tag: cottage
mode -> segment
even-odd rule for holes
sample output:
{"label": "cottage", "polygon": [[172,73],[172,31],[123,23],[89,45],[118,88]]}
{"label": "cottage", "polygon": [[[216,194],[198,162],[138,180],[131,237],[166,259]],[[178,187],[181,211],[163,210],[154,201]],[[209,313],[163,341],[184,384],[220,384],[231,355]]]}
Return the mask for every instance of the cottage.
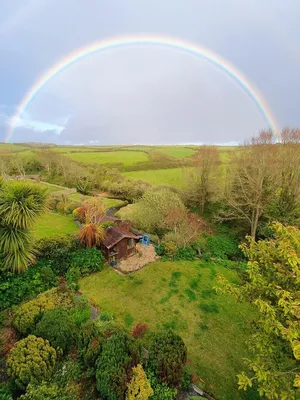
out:
{"label": "cottage", "polygon": [[140,240],[143,236],[135,234],[128,230],[127,230],[120,226],[113,226],[106,229],[106,234],[105,238],[101,243],[101,249],[106,259],[109,263],[113,263],[130,256],[136,254],[136,245]]}

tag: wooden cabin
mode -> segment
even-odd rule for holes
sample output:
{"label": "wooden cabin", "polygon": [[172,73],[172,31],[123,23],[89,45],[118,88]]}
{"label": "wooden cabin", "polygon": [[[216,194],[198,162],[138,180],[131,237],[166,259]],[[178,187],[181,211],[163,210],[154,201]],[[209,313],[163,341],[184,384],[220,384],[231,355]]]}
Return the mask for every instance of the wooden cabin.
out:
{"label": "wooden cabin", "polygon": [[112,264],[128,257],[136,253],[136,245],[140,240],[143,236],[135,234],[128,230],[120,226],[113,226],[106,229],[106,234],[105,238],[101,243],[101,249],[108,263]]}

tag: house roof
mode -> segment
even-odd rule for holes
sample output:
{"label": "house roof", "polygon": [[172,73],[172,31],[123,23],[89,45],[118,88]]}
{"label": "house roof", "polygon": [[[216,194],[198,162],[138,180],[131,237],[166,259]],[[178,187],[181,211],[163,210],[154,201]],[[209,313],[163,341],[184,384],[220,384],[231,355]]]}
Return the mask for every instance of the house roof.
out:
{"label": "house roof", "polygon": [[106,234],[105,239],[101,242],[105,247],[109,249],[115,245],[123,239],[126,238],[139,240],[142,237],[139,235],[137,235],[129,231],[127,231],[117,226],[113,226],[106,229]]}

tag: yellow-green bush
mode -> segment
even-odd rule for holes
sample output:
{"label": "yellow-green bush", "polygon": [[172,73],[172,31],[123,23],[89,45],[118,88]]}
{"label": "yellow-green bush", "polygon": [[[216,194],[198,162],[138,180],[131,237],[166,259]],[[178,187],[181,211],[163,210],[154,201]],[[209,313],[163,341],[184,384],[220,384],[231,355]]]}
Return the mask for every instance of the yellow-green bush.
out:
{"label": "yellow-green bush", "polygon": [[32,335],[30,335],[16,343],[7,359],[7,372],[10,377],[12,377],[15,382],[20,388],[25,389],[29,383],[37,384],[50,378],[53,372],[57,357],[55,349],[49,345],[49,341]]}

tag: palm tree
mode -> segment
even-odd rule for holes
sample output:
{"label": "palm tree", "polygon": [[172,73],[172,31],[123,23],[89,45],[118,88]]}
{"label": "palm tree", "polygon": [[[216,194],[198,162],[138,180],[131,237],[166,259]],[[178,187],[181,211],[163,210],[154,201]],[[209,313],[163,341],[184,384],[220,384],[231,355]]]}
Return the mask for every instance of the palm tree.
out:
{"label": "palm tree", "polygon": [[94,223],[90,220],[87,220],[85,224],[80,231],[79,234],[80,243],[85,245],[88,248],[92,248],[92,247],[100,245],[101,241],[105,238],[105,231],[103,227],[103,226]]}
{"label": "palm tree", "polygon": [[4,269],[16,272],[22,272],[26,270],[29,264],[33,262],[34,258],[34,249],[32,236],[30,229],[43,212],[46,210],[46,201],[47,197],[45,189],[33,184],[23,183],[0,183],[0,263]]}

